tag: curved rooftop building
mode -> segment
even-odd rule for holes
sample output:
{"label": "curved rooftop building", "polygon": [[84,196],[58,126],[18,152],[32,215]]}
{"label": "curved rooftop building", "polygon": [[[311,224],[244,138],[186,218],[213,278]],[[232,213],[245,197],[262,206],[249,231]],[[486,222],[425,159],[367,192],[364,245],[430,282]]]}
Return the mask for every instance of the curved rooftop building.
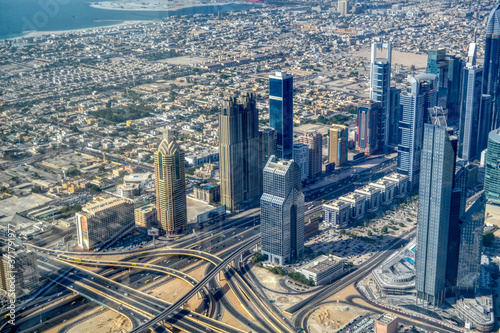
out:
{"label": "curved rooftop building", "polygon": [[483,91],[483,95],[490,95],[492,99],[491,107],[493,107],[491,119],[492,117],[491,130],[499,127],[499,121],[500,105],[499,101],[500,95],[500,85],[497,84],[500,78],[500,74],[499,72],[500,68],[499,64],[500,60],[500,4],[498,4],[491,12],[487,23],[486,32],[484,66]]}

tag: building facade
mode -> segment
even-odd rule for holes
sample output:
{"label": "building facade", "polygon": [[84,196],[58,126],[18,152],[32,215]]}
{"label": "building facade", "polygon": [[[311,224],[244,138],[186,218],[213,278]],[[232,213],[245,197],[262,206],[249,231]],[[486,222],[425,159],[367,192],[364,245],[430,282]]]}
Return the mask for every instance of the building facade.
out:
{"label": "building facade", "polygon": [[427,119],[428,108],[436,106],[437,90],[437,79],[435,74],[420,74],[408,79],[410,86],[406,92],[401,94],[400,100],[401,106],[401,116],[399,120],[399,130],[398,161],[397,172],[409,177],[410,187],[410,191],[417,189],[420,176],[420,158],[423,140],[423,134],[424,114]]}
{"label": "building facade", "polygon": [[76,213],[77,240],[78,246],[84,250],[90,250],[96,247],[102,246],[111,241],[116,237],[135,226],[134,209],[133,201],[122,198],[99,196],[91,202],[83,206],[81,212]]}
{"label": "building facade", "polygon": [[[261,175],[269,157],[273,155],[277,157],[277,132],[273,128],[269,127],[259,129],[259,175]],[[263,191],[262,176],[259,177],[260,187],[260,194]]]}
{"label": "building facade", "polygon": [[482,113],[485,118],[489,116],[491,117],[489,130],[491,131],[500,127],[500,121],[499,117],[500,109],[500,86],[498,83],[500,79],[500,4],[497,4],[490,13],[487,23],[485,40],[483,86],[483,94]]}
{"label": "building facade", "polygon": [[486,199],[486,212],[492,215],[500,215],[500,129],[490,131],[488,138],[488,144],[485,169],[484,191]]}
{"label": "building facade", "polygon": [[284,72],[276,72],[275,75],[269,75],[269,99],[270,125],[277,133],[277,153],[278,158],[291,159],[293,154],[293,76]]}
{"label": "building facade", "polygon": [[154,227],[154,228],[158,228],[158,221],[156,207],[153,205],[147,205],[142,207],[136,208],[134,212],[135,220],[136,225],[139,226],[144,227],[148,229]]}
{"label": "building facade", "polygon": [[321,255],[310,262],[300,267],[297,271],[302,274],[308,279],[314,282],[315,287],[316,286],[329,284],[339,277],[344,272],[345,264],[344,259],[335,256],[331,256]]}
{"label": "building facade", "polygon": [[372,101],[368,101],[358,106],[358,132],[357,149],[363,152],[367,155],[370,155],[379,149],[378,145],[379,141],[378,136],[379,127],[378,129],[378,119],[379,115],[382,111],[380,105],[380,103]]}
{"label": "building facade", "polygon": [[183,233],[187,228],[187,212],[186,193],[185,164],[184,151],[180,149],[172,134],[173,133],[167,132],[154,155],[156,198],[156,204],[157,216],[162,232],[169,234],[174,234]]}
{"label": "building facade", "polygon": [[454,170],[455,152],[445,127],[426,124],[424,128],[424,140],[422,152],[422,159],[419,188],[417,245],[416,260],[416,284],[417,298],[425,302],[436,305],[443,302],[446,277],[446,266],[442,263],[447,261],[448,239]]}
{"label": "building facade", "polygon": [[300,167],[292,160],[280,160],[273,155],[268,161],[263,173],[264,181],[264,192],[261,198],[261,229],[262,253],[268,256],[270,262],[277,265],[284,265],[302,258],[304,253],[304,196],[301,190],[301,175]]}
{"label": "building facade", "polygon": [[329,223],[333,225],[338,228],[344,228],[348,226],[349,222],[349,217],[351,205],[347,202],[340,200],[335,199],[331,202],[323,205],[324,215],[324,219],[325,223]]}
{"label": "building facade", "polygon": [[308,179],[309,175],[309,147],[307,144],[301,143],[299,144],[294,144],[293,153],[293,159],[299,166],[301,170],[301,180],[304,181]]}
{"label": "building facade", "polygon": [[309,178],[314,178],[320,176],[322,171],[322,142],[323,138],[321,134],[313,130],[311,130],[306,132],[300,136],[300,143],[308,145],[309,149],[309,167],[308,165],[309,173]]}
{"label": "building facade", "polygon": [[238,99],[234,97],[228,98],[224,101],[220,116],[220,143],[219,150],[220,160],[219,164],[220,170],[220,188],[221,204],[231,211],[238,210],[256,204],[260,195],[259,148],[258,115],[255,97],[253,94],[246,93]]}
{"label": "building facade", "polygon": [[389,127],[388,132],[389,137],[388,138],[389,142],[389,146],[392,148],[397,147],[399,142],[399,138],[398,133],[400,112],[401,106],[400,102],[401,90],[391,85],[390,92],[390,110],[389,119],[387,122]]}
{"label": "building facade", "polygon": [[335,163],[335,166],[338,167],[343,166],[347,162],[348,142],[348,130],[347,126],[339,125],[334,125],[329,129],[328,152],[328,159],[329,163]]}
{"label": "building facade", "polygon": [[[37,256],[35,252],[23,250],[11,251],[8,253],[4,253],[1,258],[0,267],[0,287],[6,294],[8,299],[16,299],[33,293],[40,287],[38,263],[37,262]],[[12,261],[12,256],[16,260]]]}
{"label": "building facade", "polygon": [[[370,81],[370,100],[378,102],[380,105],[380,111],[377,118],[378,124],[377,142],[379,149],[386,149],[390,141],[391,115],[391,95],[390,95],[392,47],[392,44],[388,43],[373,43],[371,47],[371,58]],[[377,51],[385,51],[385,57],[377,57],[381,54]]]}
{"label": "building facade", "polygon": [[479,140],[478,135],[485,136],[488,134],[478,132],[479,118],[481,105],[483,69],[476,65],[476,43],[471,43],[469,50],[469,54],[466,66],[464,70],[462,86],[460,110],[460,117],[459,144],[458,157],[463,160],[470,161],[477,159],[479,154],[485,147],[479,147],[478,144],[480,141],[484,142],[485,140]]}

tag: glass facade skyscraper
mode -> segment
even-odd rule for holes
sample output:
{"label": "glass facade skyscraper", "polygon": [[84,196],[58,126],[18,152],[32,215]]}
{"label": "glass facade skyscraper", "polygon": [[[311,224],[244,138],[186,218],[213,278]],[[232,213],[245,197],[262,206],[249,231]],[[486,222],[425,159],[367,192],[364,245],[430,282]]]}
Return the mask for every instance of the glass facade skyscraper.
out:
{"label": "glass facade skyscraper", "polygon": [[348,127],[343,125],[334,125],[329,129],[328,152],[329,163],[335,163],[335,166],[338,167],[343,165],[347,162],[348,140]]}
{"label": "glass facade skyscraper", "polygon": [[447,131],[446,127],[430,124],[425,124],[421,163],[419,190],[417,243],[416,260],[416,279],[415,286],[417,293],[417,298],[434,305],[439,304],[444,298],[446,275],[446,267],[448,247],[448,237],[450,221],[451,202],[454,171],[455,151]]}
{"label": "glass facade skyscraper", "polygon": [[303,257],[304,251],[304,195],[301,190],[301,170],[297,163],[293,160],[281,160],[272,155],[267,163],[263,173],[264,183],[264,192],[261,198],[261,229],[262,253],[267,255],[270,262],[277,265],[285,265]]}
{"label": "glass facade skyscraper", "polygon": [[[486,30],[485,42],[484,63],[483,94],[491,96],[491,103],[482,105],[485,110],[482,112],[491,116],[490,131],[500,127],[499,113],[500,111],[500,84],[498,83],[500,79],[500,3],[491,12],[488,19]],[[486,108],[490,108],[487,111]]]}
{"label": "glass facade skyscraper", "polygon": [[293,76],[284,72],[276,72],[275,75],[269,75],[269,100],[270,122],[270,126],[277,131],[277,152],[279,158],[291,159],[293,155]]}
{"label": "glass facade skyscraper", "polygon": [[466,67],[464,68],[464,72],[462,86],[460,121],[459,140],[459,146],[458,155],[462,160],[471,161],[477,158],[481,151],[484,147],[479,147],[478,135],[484,135],[478,131],[479,119],[481,103],[482,87],[483,69],[477,66],[475,62],[476,54],[476,43],[471,43],[469,50],[469,54]]}
{"label": "glass facade skyscraper", "polygon": [[379,123],[378,118],[383,111],[381,107],[380,103],[372,101],[368,101],[358,106],[358,133],[357,148],[361,151],[368,155],[372,154],[374,152],[379,148],[378,143],[379,143],[377,134],[381,129],[377,127]]}
{"label": "glass facade skyscraper", "polygon": [[398,135],[399,142],[398,149],[398,173],[409,176],[410,186],[410,191],[417,189],[420,175],[420,157],[422,146],[424,117],[428,120],[428,109],[436,105],[437,92],[436,85],[436,75],[432,74],[420,74],[408,79],[410,86],[406,92],[401,94],[400,99],[401,107],[400,111]]}
{"label": "glass facade skyscraper", "polygon": [[[391,107],[390,93],[392,46],[392,44],[388,43],[375,44],[373,43],[371,50],[370,90],[370,99],[380,103],[381,110],[378,116],[378,123],[377,144],[380,149],[385,149],[389,143],[390,129],[390,115]],[[385,49],[385,57],[377,57],[378,51]]]}
{"label": "glass facade skyscraper", "polygon": [[487,212],[495,214],[500,214],[500,129],[490,131],[488,139],[488,148],[486,164],[485,168],[486,170],[484,186],[487,207],[486,208]]}

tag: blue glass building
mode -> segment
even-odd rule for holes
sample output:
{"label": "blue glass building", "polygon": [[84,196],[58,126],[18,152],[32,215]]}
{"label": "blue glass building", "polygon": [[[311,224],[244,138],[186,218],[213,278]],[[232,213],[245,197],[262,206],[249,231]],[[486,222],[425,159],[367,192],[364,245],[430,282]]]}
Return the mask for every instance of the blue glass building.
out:
{"label": "blue glass building", "polygon": [[279,158],[292,159],[293,155],[293,76],[284,72],[276,72],[275,75],[269,75],[269,99],[270,121],[270,125],[277,133],[277,153]]}
{"label": "blue glass building", "polygon": [[481,110],[485,114],[491,115],[490,131],[500,127],[499,115],[500,109],[500,84],[498,83],[500,79],[500,3],[491,12],[487,23],[485,44],[484,63],[483,94],[491,96],[491,103],[484,103],[483,108],[490,108],[490,110]]}

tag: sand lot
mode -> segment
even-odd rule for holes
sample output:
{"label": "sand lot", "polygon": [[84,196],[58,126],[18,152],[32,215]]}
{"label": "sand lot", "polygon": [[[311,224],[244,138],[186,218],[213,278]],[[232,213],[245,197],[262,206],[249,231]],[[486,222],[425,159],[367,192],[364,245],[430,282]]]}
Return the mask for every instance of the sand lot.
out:
{"label": "sand lot", "polygon": [[[392,64],[401,64],[408,67],[414,65],[416,69],[421,69],[427,67],[427,54],[416,54],[397,51],[393,50],[392,53]],[[370,48],[362,51],[354,52],[352,56],[356,56],[364,58],[370,62],[371,52]]]}

